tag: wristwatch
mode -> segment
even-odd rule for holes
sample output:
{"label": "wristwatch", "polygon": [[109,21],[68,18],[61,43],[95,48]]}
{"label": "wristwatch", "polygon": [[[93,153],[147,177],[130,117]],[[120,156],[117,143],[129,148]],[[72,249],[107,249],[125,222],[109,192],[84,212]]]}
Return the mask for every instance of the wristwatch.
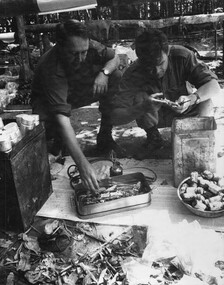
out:
{"label": "wristwatch", "polygon": [[109,70],[105,69],[101,69],[101,71],[105,76],[109,76],[110,74]]}
{"label": "wristwatch", "polygon": [[195,99],[194,105],[195,105],[199,104],[201,99],[200,98],[199,94],[196,92],[195,92],[192,94],[196,96],[196,101]]}

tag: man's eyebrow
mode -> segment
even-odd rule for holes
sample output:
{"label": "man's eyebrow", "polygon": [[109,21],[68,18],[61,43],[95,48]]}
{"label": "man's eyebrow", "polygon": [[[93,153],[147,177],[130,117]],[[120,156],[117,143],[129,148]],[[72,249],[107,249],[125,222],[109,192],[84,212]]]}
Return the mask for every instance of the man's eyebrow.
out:
{"label": "man's eyebrow", "polygon": [[86,52],[89,50],[87,49],[85,50],[80,51],[76,51],[70,50],[69,52],[73,54],[77,54],[81,53]]}

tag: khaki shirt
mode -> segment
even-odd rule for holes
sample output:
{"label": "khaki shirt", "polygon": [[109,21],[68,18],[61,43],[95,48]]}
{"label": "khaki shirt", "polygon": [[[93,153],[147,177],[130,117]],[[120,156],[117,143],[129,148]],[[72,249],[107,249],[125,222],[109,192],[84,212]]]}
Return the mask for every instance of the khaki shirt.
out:
{"label": "khaki shirt", "polygon": [[208,67],[202,62],[197,59],[193,52],[186,48],[178,45],[170,46],[170,51],[168,59],[168,68],[163,78],[159,79],[152,75],[148,74],[140,64],[137,59],[125,72],[121,80],[118,94],[114,97],[113,104],[114,108],[125,108],[130,107],[143,100],[142,97],[159,92],[163,92],[165,98],[174,101],[178,99],[182,95],[186,95],[188,94],[186,86],[187,81],[198,88],[208,82],[213,78],[217,79],[216,75],[210,71]]}
{"label": "khaki shirt", "polygon": [[46,120],[50,117],[54,116],[54,114],[63,114],[67,116],[71,116],[71,109],[76,108],[90,104],[93,102],[93,85],[95,78],[106,62],[113,58],[115,54],[114,50],[103,45],[96,41],[90,40],[89,48],[85,62],[81,66],[81,68],[73,73],[67,74],[60,59],[57,52],[57,46],[55,46],[41,57],[37,66],[32,86],[31,103],[33,108],[33,112],[39,114],[41,120]]}

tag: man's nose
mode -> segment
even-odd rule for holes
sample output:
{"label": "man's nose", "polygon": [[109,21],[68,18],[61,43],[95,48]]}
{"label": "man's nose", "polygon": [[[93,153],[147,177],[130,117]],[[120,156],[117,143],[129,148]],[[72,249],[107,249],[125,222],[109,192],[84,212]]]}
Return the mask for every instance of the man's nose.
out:
{"label": "man's nose", "polygon": [[78,62],[82,62],[82,54],[80,52],[77,56],[77,58]]}
{"label": "man's nose", "polygon": [[86,54],[80,54],[80,62],[84,62],[86,58]]}
{"label": "man's nose", "polygon": [[76,54],[76,62],[79,62],[80,63],[84,61],[83,55],[81,53],[77,53],[79,54]]}

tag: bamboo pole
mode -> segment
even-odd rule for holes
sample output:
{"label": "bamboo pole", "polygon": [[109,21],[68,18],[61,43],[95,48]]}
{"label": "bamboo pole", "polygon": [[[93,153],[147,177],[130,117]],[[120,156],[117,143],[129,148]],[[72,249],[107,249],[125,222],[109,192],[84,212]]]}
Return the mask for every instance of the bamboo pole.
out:
{"label": "bamboo pole", "polygon": [[[183,25],[193,25],[211,23],[215,23],[224,20],[224,13],[216,13],[214,14],[202,14],[190,16],[173,17],[155,20],[99,20],[87,21],[86,24],[90,26],[98,24],[99,25],[104,22],[108,25],[112,27],[116,26],[124,28],[127,27],[135,27],[137,26],[142,27],[142,26],[161,29],[159,28],[169,27],[175,25],[179,25],[180,23]],[[41,24],[39,25],[26,25],[25,28],[26,32],[39,32],[54,31],[57,24]]]}
{"label": "bamboo pole", "polygon": [[[224,40],[223,42],[223,64],[224,62]],[[224,21],[222,22],[223,32],[223,38],[224,36]],[[223,65],[223,76],[224,74],[224,63]]]}
{"label": "bamboo pole", "polygon": [[22,63],[20,67],[20,73],[19,77],[21,81],[23,81],[28,82],[31,78],[31,71],[29,61],[29,50],[28,45],[26,39],[24,24],[24,20],[22,15],[18,16],[16,16],[16,18],[18,33],[19,42],[20,46],[21,60]]}
{"label": "bamboo pole", "polygon": [[217,25],[218,24],[214,23],[214,40],[215,54],[215,60],[217,60]]}

